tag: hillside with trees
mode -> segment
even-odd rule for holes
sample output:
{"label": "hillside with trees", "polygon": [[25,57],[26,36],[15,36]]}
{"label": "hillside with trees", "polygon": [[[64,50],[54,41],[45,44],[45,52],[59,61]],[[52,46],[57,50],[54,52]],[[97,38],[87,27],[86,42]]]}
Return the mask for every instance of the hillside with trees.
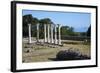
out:
{"label": "hillside with trees", "polygon": [[[31,24],[31,31],[32,37],[36,37],[37,33],[35,32],[37,32],[36,29],[36,24],[39,24],[39,32],[38,30],[39,34],[39,38],[43,38],[44,30],[44,24],[48,25],[49,24],[54,24],[54,22],[51,22],[53,21],[49,18],[44,18],[39,20],[38,18],[34,17],[30,14],[28,15],[24,15],[23,18],[23,37],[28,37],[28,24]],[[61,29],[61,35],[64,36],[85,36],[90,37],[91,35],[91,25],[86,32],[76,32],[74,31],[74,27],[66,26],[62,26]],[[58,29],[58,28],[57,27],[57,29]],[[47,30],[47,29],[46,28],[46,30]]]}

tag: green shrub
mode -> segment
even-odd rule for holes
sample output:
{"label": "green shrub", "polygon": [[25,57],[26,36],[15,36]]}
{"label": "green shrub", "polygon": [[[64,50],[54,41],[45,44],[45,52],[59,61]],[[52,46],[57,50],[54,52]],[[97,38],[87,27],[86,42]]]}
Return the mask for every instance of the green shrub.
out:
{"label": "green shrub", "polygon": [[58,60],[78,60],[89,59],[91,58],[86,55],[82,55],[79,51],[75,50],[77,51],[71,49],[67,49],[69,50],[60,51],[57,53],[56,58]]}

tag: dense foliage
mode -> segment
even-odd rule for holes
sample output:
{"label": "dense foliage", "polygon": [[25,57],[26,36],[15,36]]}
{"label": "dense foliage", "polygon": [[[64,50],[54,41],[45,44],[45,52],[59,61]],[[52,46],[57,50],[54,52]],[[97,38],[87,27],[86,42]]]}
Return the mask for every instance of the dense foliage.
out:
{"label": "dense foliage", "polygon": [[90,38],[91,34],[91,26],[90,26],[87,31],[87,36],[89,36]]}
{"label": "dense foliage", "polygon": [[56,56],[56,59],[59,60],[78,60],[89,59],[91,58],[86,55],[84,55],[80,52],[77,50],[69,49],[67,50],[59,51]]}

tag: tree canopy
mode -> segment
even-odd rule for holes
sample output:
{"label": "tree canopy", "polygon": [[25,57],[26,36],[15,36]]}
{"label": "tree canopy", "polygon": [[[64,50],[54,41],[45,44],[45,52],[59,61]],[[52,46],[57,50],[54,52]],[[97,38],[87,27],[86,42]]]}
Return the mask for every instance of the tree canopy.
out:
{"label": "tree canopy", "polygon": [[45,18],[43,19],[42,19],[38,22],[41,24],[52,24],[53,23],[50,18]]}
{"label": "tree canopy", "polygon": [[39,27],[40,29],[39,30],[40,38],[43,38],[43,27],[44,25],[42,24],[53,24],[53,23],[50,18],[46,18],[42,19],[39,20],[38,18],[34,17],[30,14],[26,15],[24,15],[23,18],[23,36],[26,36],[27,38],[28,34],[28,24],[32,24],[31,27],[32,25],[31,29],[32,28],[31,32],[33,37],[37,36],[36,35],[36,24],[40,23],[38,24],[40,24]]}
{"label": "tree canopy", "polygon": [[74,33],[74,28],[69,26],[62,26],[61,29],[61,34],[64,36],[77,36],[78,35],[75,31]]}
{"label": "tree canopy", "polygon": [[32,20],[33,18],[31,14],[23,16],[23,23],[25,24],[32,23]]}
{"label": "tree canopy", "polygon": [[91,34],[91,26],[90,26],[87,31],[87,36],[89,36],[90,38]]}

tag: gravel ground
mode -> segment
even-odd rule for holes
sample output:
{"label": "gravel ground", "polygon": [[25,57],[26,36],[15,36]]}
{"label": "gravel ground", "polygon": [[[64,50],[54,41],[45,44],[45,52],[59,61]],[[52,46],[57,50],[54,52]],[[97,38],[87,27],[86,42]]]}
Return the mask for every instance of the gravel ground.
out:
{"label": "gravel ground", "polygon": [[[24,63],[37,62],[52,61],[54,61],[51,59],[56,58],[56,55],[59,51],[64,50],[68,50],[70,48],[74,48],[74,50],[80,49],[79,50],[80,52],[85,55],[90,56],[91,56],[90,53],[91,55],[90,50],[91,52],[90,47],[90,45],[81,44],[80,45],[78,40],[78,44],[64,44],[63,42],[63,46],[54,45],[46,44],[37,44],[33,43],[31,44],[27,44],[27,39],[24,39],[23,41],[22,56],[22,62]],[[81,40],[80,42],[82,42]]]}

